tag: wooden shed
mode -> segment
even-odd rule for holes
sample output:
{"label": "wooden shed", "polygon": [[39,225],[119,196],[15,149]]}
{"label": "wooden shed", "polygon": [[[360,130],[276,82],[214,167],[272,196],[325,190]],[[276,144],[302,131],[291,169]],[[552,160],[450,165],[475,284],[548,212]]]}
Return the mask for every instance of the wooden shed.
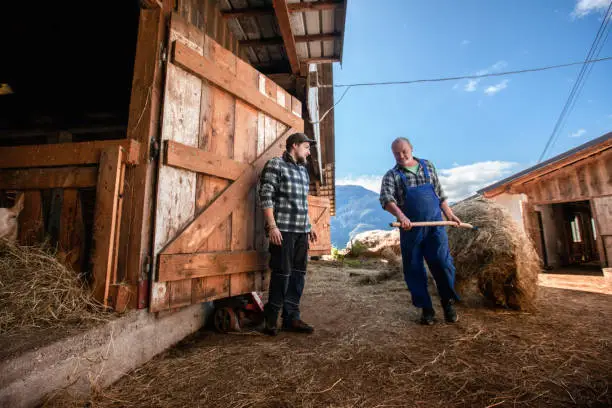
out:
{"label": "wooden shed", "polygon": [[545,266],[553,268],[571,265],[596,265],[601,268],[612,266],[612,132],[577,147],[483,189],[478,192],[506,206],[515,213],[520,214],[525,230],[531,237]]}
{"label": "wooden shed", "polygon": [[319,124],[319,110],[332,108],[333,88],[318,92],[318,84],[333,84],[331,64],[341,60],[346,5],[344,1],[228,0],[141,0],[110,5],[76,18],[82,3],[73,1],[31,7],[15,2],[0,30],[4,44],[0,99],[0,203],[8,206],[17,194],[25,193],[25,208],[20,217],[20,242],[26,244],[47,240],[57,247],[65,261],[91,281],[96,298],[117,309],[149,307],[154,312],[254,291],[267,290],[266,240],[261,212],[256,205],[255,184],[265,161],[282,153],[287,135],[304,130],[319,141],[311,162],[311,221],[321,238],[310,254],[318,255],[330,252],[329,218],[333,211],[334,185],[334,146],[333,111]]}

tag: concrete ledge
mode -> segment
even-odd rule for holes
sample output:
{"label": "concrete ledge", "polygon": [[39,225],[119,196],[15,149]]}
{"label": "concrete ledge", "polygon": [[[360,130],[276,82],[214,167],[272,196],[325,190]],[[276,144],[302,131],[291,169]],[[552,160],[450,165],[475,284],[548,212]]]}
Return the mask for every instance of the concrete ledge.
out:
{"label": "concrete ledge", "polygon": [[211,304],[199,304],[162,317],[157,317],[146,310],[133,311],[118,319],[78,335],[57,342],[0,363],[0,407],[28,408],[39,404],[47,394],[64,388],[75,394],[88,395],[94,387],[106,387],[128,372],[142,365],[158,354],[199,329],[204,325],[212,309]]}

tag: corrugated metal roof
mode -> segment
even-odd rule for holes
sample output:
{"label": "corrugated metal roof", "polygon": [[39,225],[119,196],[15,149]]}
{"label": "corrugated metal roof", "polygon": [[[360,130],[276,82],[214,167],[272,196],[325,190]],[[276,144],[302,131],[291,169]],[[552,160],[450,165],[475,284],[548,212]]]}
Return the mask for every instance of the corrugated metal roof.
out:
{"label": "corrugated metal roof", "polygon": [[[228,25],[234,34],[240,40],[268,40],[266,44],[249,45],[245,46],[250,63],[259,68],[284,66],[289,67],[289,63],[284,46],[280,40],[281,35],[275,14],[269,10],[273,10],[272,0],[219,0],[221,12],[236,12],[248,10],[258,10],[262,12],[257,15],[241,16],[229,20]],[[346,15],[346,1],[342,2],[338,1],[338,7],[331,9],[299,11],[290,13],[290,22],[293,35],[300,40],[305,36],[322,35],[332,35],[336,38],[326,38],[310,41],[300,41],[296,42],[296,49],[300,62],[306,62],[313,58],[327,58],[341,60],[342,56],[343,39]],[[287,0],[287,5],[303,3],[318,3],[326,0]]]}

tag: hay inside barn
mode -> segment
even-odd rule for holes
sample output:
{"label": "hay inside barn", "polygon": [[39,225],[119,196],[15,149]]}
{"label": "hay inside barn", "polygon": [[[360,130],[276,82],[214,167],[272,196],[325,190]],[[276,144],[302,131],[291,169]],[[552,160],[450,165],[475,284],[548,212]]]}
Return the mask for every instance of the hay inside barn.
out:
{"label": "hay inside barn", "polygon": [[499,306],[525,310],[532,309],[537,293],[537,281],[540,270],[540,260],[530,240],[504,207],[484,198],[476,198],[456,204],[452,210],[463,221],[478,227],[477,231],[455,228],[448,229],[451,252],[454,258],[457,271],[457,288],[460,293],[466,292],[471,284],[476,284],[481,294],[488,300]]}
{"label": "hay inside barn", "polygon": [[65,266],[59,261],[51,249],[43,246],[19,246],[0,240],[0,334],[10,334],[23,329],[72,325],[95,320],[105,320],[105,315],[100,304],[93,299],[88,289],[76,273]]}

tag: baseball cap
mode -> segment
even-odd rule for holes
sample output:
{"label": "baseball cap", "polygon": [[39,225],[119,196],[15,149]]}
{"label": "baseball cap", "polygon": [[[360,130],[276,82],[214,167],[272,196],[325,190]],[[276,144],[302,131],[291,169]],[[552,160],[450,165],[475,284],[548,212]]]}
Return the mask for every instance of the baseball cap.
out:
{"label": "baseball cap", "polygon": [[292,145],[295,144],[300,144],[306,142],[310,143],[310,145],[312,145],[317,144],[315,140],[309,138],[306,134],[302,133],[294,133],[287,138],[286,143],[286,149],[289,150]]}

